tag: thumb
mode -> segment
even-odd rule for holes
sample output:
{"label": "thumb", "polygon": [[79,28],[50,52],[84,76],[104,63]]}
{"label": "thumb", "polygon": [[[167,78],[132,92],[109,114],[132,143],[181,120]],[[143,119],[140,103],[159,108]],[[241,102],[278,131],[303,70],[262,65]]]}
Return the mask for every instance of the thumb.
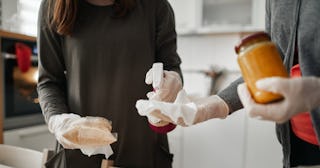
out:
{"label": "thumb", "polygon": [[271,78],[267,78],[259,80],[256,83],[256,87],[259,89],[275,93],[285,94],[289,88],[288,85],[288,79],[279,77],[269,77]]}
{"label": "thumb", "polygon": [[245,108],[247,108],[253,104],[255,104],[254,100],[253,100],[249,91],[245,83],[241,83],[243,84],[238,85],[237,90],[238,95],[240,99],[240,100]]}

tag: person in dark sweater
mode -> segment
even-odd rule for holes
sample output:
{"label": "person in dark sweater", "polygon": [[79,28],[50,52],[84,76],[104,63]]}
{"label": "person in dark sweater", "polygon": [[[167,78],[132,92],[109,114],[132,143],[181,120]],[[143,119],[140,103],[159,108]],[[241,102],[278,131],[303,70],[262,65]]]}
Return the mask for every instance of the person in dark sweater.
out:
{"label": "person in dark sweater", "polygon": [[[46,163],[46,167],[91,168],[100,168],[104,155],[99,154],[88,157],[65,140],[60,133],[81,119],[88,123],[94,121],[104,121],[99,119],[104,118],[112,121],[112,132],[117,132],[117,141],[111,145],[114,154],[107,159],[114,161],[112,166],[138,168],[167,168],[171,167],[173,156],[169,151],[167,135],[157,133],[157,127],[150,128],[147,119],[139,117],[134,106],[136,100],[145,97],[145,93],[152,89],[144,84],[145,74],[154,62],[162,62],[165,70],[165,81],[181,81],[182,77],[180,67],[181,61],[176,51],[176,36],[173,10],[166,0],[43,0],[39,13],[38,32],[39,66],[38,93],[43,114],[51,132],[55,134],[58,142],[54,156]],[[164,85],[167,92],[172,98],[178,93],[172,89],[181,87],[182,83],[173,82]],[[162,133],[174,129],[176,125],[168,124],[166,129],[160,128]],[[92,116],[90,121],[86,116]],[[158,99],[163,101],[160,94]]]}
{"label": "person in dark sweater", "polygon": [[[243,82],[242,78],[235,81],[226,88],[217,94],[194,102],[196,108],[193,123],[194,124],[214,118],[225,118],[230,114],[244,107],[251,116],[276,122],[276,128],[278,137],[283,149],[283,168],[307,166],[320,167],[320,151],[319,147],[320,133],[320,28],[320,22],[318,21],[320,17],[320,4],[318,0],[310,0],[306,1],[300,0],[266,0],[266,32],[271,36],[271,40],[275,43],[282,57],[284,65],[294,78],[289,79],[275,78],[269,78],[261,80],[257,82],[257,87],[265,90],[282,94],[285,99],[279,102],[265,105],[255,103]],[[185,108],[181,110],[181,119],[187,110],[192,111],[192,108]],[[161,118],[169,117],[169,121],[174,121],[175,116],[161,116]]]}

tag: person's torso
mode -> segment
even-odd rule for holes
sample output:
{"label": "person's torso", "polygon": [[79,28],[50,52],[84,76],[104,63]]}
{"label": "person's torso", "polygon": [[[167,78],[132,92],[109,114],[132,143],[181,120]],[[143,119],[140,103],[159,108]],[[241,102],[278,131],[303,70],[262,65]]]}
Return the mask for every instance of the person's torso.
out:
{"label": "person's torso", "polygon": [[[298,0],[294,1],[288,0],[269,0],[268,2],[270,6],[271,20],[270,29],[272,41],[277,44],[279,51],[283,58],[286,67],[288,71],[292,68],[294,60],[295,48],[296,43],[298,50],[298,59],[301,69],[302,76],[320,76],[320,54],[320,47],[318,47],[320,43],[320,22],[316,21],[320,18],[320,3],[316,0]],[[295,163],[290,163],[290,154],[299,152],[298,150],[306,148],[301,148],[296,144],[303,144],[299,141],[296,141],[292,135],[289,122],[277,125],[277,130],[278,138],[283,147],[284,157],[284,167],[289,167]],[[315,120],[320,119],[320,110],[317,108],[311,112],[312,120],[316,130],[319,132],[320,123]],[[320,159],[314,159],[311,164],[320,164]],[[319,153],[319,150],[314,152]],[[294,158],[299,160],[299,157]]]}
{"label": "person's torso", "polygon": [[118,134],[118,141],[112,145],[114,152],[115,165],[129,167],[153,167],[155,163],[155,159],[160,152],[163,155],[168,155],[169,160],[163,161],[171,164],[166,135],[159,135],[153,132],[149,127],[146,118],[139,116],[135,108],[135,102],[139,99],[146,98],[145,94],[152,89],[144,83],[145,75],[155,60],[155,33],[156,29],[155,16],[155,0],[143,0],[137,1],[137,5],[132,12],[122,18],[113,18],[112,6],[95,6],[88,3],[83,0],[80,0],[79,12],[72,36],[66,37],[62,41],[68,87],[68,104],[70,111],[85,116],[100,116],[112,121],[112,131]]}

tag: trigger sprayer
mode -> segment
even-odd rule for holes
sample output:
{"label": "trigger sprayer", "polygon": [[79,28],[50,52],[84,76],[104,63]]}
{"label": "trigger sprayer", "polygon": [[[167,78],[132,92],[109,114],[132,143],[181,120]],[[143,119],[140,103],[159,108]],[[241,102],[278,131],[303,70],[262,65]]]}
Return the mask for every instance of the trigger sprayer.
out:
{"label": "trigger sprayer", "polygon": [[154,91],[159,90],[163,79],[163,63],[154,63],[152,67],[153,75],[153,82],[152,84]]}

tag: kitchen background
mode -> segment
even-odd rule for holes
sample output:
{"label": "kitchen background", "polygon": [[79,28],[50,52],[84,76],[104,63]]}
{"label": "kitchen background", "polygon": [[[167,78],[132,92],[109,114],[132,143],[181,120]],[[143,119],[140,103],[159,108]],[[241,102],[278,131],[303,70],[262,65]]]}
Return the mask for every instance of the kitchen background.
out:
{"label": "kitchen background", "polygon": [[[233,80],[241,76],[239,71],[234,50],[234,46],[242,36],[264,29],[265,0],[169,0],[175,12],[178,37],[178,52],[183,62],[181,66],[184,76],[185,89],[189,94],[200,97],[215,93],[225,87]],[[240,110],[224,120],[216,119],[188,128],[179,127],[169,134],[169,139],[171,150],[174,154],[174,168],[189,168],[193,167],[208,168],[216,167],[221,168],[230,168],[234,167],[241,168],[280,168],[282,158],[281,147],[276,138],[274,124],[270,122],[260,121],[248,117],[244,111]],[[37,11],[41,0],[1,0],[1,29],[7,31],[14,32],[36,37]],[[4,129],[4,143],[42,151],[45,148],[53,148],[55,142],[53,136],[48,131],[46,126],[41,122],[35,125],[9,128]],[[2,51],[2,59],[4,54]]]}

